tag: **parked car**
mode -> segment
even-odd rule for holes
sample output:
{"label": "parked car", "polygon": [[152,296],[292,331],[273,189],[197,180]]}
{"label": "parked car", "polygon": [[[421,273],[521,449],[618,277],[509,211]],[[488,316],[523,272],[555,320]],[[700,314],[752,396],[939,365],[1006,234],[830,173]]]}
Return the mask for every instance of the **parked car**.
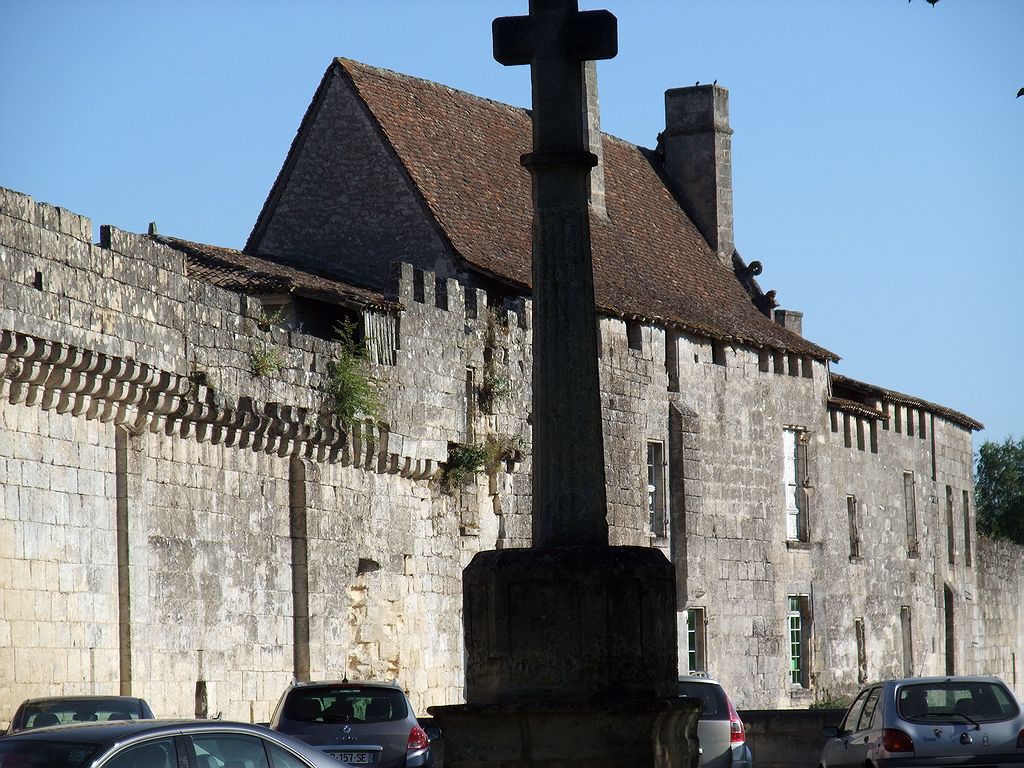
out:
{"label": "parked car", "polygon": [[699,765],[703,768],[751,768],[752,758],[751,751],[746,742],[745,729],[733,704],[720,683],[709,677],[692,675],[679,677],[679,695],[699,699],[703,707],[698,723],[697,732],[700,750]]}
{"label": "parked car", "polygon": [[148,704],[142,698],[118,696],[59,696],[43,698],[34,698],[26,700],[16,710],[6,733],[11,734],[28,729],[68,723],[125,720],[153,719],[154,715]]}
{"label": "parked car", "polygon": [[0,738],[0,768],[178,768],[185,765],[199,768],[337,768],[337,761],[303,743],[256,725],[205,720],[121,720],[33,728]]}
{"label": "parked car", "polygon": [[270,722],[271,728],[304,741],[343,763],[355,765],[372,765],[376,768],[427,768],[433,764],[428,736],[418,723],[408,699],[398,686],[385,683],[341,680],[333,682],[314,682],[294,683],[282,694]]}
{"label": "parked car", "polygon": [[892,680],[867,686],[861,690],[838,727],[824,728],[826,742],[819,761],[819,768],[915,766],[977,766],[987,768],[1024,767],[1024,720],[1019,703],[1001,680],[993,677],[930,677]]}

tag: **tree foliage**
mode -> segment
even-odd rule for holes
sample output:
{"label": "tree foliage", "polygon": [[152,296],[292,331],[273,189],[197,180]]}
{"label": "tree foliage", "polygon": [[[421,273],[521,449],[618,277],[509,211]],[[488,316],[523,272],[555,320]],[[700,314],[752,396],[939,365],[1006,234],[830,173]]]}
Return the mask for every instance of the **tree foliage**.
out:
{"label": "tree foliage", "polygon": [[976,481],[975,492],[977,529],[981,532],[994,537],[1009,539],[1024,546],[1024,439],[1015,440],[1011,437],[1000,443],[987,441],[981,445],[977,457]]}

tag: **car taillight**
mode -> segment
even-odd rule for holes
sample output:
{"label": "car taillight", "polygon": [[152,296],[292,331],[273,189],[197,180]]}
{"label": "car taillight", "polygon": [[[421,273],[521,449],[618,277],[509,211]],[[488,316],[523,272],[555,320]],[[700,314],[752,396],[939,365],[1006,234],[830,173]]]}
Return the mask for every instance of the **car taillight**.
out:
{"label": "car taillight", "polygon": [[418,725],[414,725],[409,734],[407,745],[407,751],[413,751],[425,749],[429,746],[429,739],[423,729]]}
{"label": "car taillight", "polygon": [[1017,740],[1017,749],[1024,749],[1024,729],[1021,729],[1018,735]]}
{"label": "car taillight", "polygon": [[731,700],[726,694],[726,699],[728,706],[730,725],[730,744],[743,744],[745,741],[745,733],[744,726]]}
{"label": "car taillight", "polygon": [[884,729],[882,735],[882,744],[884,749],[890,753],[909,752],[914,751],[913,741],[909,735],[902,730],[894,729]]}

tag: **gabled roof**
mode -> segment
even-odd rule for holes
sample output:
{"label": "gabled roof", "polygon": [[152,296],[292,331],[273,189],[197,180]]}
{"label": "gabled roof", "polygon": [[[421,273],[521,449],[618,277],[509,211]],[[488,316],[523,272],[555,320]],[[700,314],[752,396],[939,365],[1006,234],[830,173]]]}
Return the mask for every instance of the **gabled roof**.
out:
{"label": "gabled roof", "polygon": [[276,261],[243,253],[239,251],[155,234],[154,240],[182,252],[186,258],[186,268],[188,276],[234,292],[249,294],[294,294],[322,301],[352,307],[395,308],[399,306],[387,300],[380,294],[310,272],[307,267],[295,267]]}
{"label": "gabled roof", "polygon": [[867,398],[927,410],[952,422],[972,430],[983,430],[984,425],[961,412],[912,396],[870,384],[835,373],[831,373],[831,383],[833,396],[829,402],[836,401],[838,407],[843,402],[854,402],[864,405]]}
{"label": "gabled roof", "polygon": [[[532,198],[529,172],[520,165],[520,156],[530,150],[532,131],[530,112],[441,85],[345,59],[337,59],[328,70],[290,152],[302,152],[302,136],[331,77],[346,78],[391,147],[444,237],[469,268],[526,291],[531,287]],[[721,263],[660,178],[661,155],[603,134],[607,219],[591,215],[596,303],[600,311],[617,316],[647,320],[680,327],[708,337],[835,360],[839,357],[778,325],[759,311],[733,271]],[[253,233],[259,231],[284,179],[280,176]]]}

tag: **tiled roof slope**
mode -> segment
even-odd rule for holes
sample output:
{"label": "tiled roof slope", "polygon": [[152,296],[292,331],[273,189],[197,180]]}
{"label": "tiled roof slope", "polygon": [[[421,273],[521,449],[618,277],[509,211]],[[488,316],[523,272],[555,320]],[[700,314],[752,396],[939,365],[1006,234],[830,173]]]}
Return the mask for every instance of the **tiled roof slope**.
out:
{"label": "tiled roof slope", "polygon": [[311,273],[307,268],[298,268],[234,250],[156,234],[152,239],[186,254],[186,270],[189,276],[231,291],[249,294],[274,293],[294,293],[305,297],[342,305],[379,308],[395,308],[396,304],[386,301],[381,294]]}
{"label": "tiled roof slope", "polygon": [[852,396],[867,397],[922,409],[930,411],[952,422],[973,430],[981,430],[985,428],[983,424],[960,412],[916,397],[870,384],[835,373],[831,373],[831,381],[833,394],[848,399]]}
{"label": "tiled roof slope", "polygon": [[[351,80],[456,252],[475,269],[528,288],[531,282],[532,181],[518,159],[530,149],[532,127],[529,112],[434,83],[344,59],[335,61]],[[604,147],[607,220],[591,215],[596,302],[601,311],[677,325],[706,336],[811,355],[820,359],[839,359],[832,353],[788,331],[759,312],[731,270],[723,266],[668,190],[655,168],[660,162],[657,154],[604,134]]]}

